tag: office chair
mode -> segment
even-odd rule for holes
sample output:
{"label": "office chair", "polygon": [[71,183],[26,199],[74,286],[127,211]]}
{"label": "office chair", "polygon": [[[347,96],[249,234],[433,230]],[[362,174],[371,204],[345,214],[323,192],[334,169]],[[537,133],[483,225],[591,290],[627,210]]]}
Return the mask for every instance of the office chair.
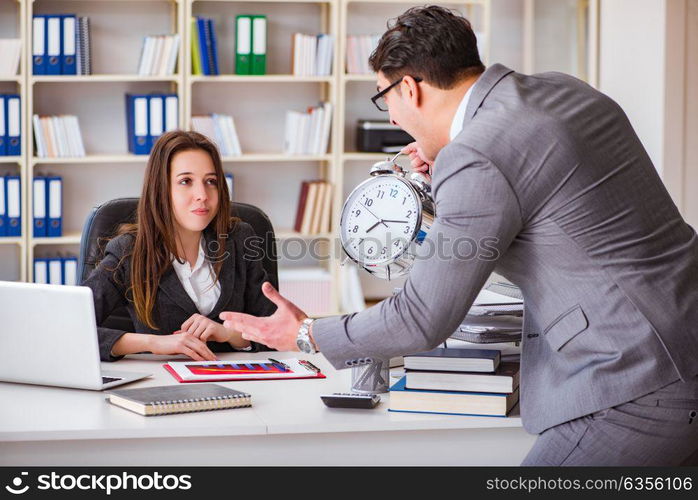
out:
{"label": "office chair", "polygon": [[[104,203],[93,208],[84,225],[81,238],[78,266],[78,282],[82,283],[89,275],[101,259],[108,240],[116,234],[120,224],[134,222],[139,198],[119,198]],[[273,227],[267,215],[260,209],[252,205],[238,202],[231,202],[231,215],[235,215],[245,222],[251,225],[256,234],[262,239],[265,252],[262,260],[262,264],[268,276],[269,281],[278,289],[278,273],[276,247]],[[102,326],[129,331],[133,331],[133,324],[125,308],[122,307],[114,311]]]}

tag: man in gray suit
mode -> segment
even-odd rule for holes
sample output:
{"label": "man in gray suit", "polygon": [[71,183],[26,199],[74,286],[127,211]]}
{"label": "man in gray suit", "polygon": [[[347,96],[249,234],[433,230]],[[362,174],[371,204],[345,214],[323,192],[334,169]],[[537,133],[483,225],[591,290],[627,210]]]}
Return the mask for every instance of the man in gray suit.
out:
{"label": "man in gray suit", "polygon": [[281,350],[298,350],[310,329],[311,344],[337,368],[350,367],[366,358],[384,358],[428,350],[442,343],[455,330],[493,269],[521,287],[525,299],[520,406],[525,429],[540,436],[523,464],[532,465],[673,465],[695,461],[698,437],[698,238],[677,210],[623,111],[614,101],[575,78],[558,73],[521,75],[497,63],[485,70],[479,59],[474,35],[467,20],[439,7],[413,8],[400,16],[383,36],[370,61],[377,74],[380,101],[389,109],[391,119],[414,137],[420,149],[412,152],[415,168],[435,157],[432,186],[437,216],[427,238],[453,242],[464,235],[472,239],[495,238],[498,258],[457,258],[454,249],[416,262],[402,292],[360,313],[313,321],[266,283],[264,293],[278,305],[277,313],[265,319],[234,313],[222,313],[228,324],[245,332],[244,337]]}

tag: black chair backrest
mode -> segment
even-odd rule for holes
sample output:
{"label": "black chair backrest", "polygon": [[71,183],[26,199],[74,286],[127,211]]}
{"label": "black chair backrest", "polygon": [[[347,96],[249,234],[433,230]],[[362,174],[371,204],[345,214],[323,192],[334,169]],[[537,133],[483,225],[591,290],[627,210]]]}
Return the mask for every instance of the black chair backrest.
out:
{"label": "black chair backrest", "polygon": [[[134,222],[139,198],[119,198],[107,202],[95,207],[88,216],[83,227],[80,246],[80,254],[78,264],[78,282],[82,283],[89,275],[103,256],[104,249],[109,238],[113,237],[121,224]],[[231,214],[250,224],[255,232],[263,241],[264,254],[262,264],[268,276],[270,282],[278,289],[278,274],[276,244],[273,227],[267,215],[260,209],[252,205],[238,202],[231,202]],[[128,327],[132,327],[125,309],[114,312],[104,326],[131,331]]]}

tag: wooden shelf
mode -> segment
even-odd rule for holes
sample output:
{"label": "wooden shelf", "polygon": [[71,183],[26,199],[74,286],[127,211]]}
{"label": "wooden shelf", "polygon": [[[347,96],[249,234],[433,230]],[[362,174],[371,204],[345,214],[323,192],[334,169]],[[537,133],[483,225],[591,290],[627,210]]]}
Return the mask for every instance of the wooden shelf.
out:
{"label": "wooden shelf", "polygon": [[0,156],[0,164],[15,163],[20,164],[22,161],[22,156]]}
{"label": "wooden shelf", "polygon": [[56,245],[79,244],[81,239],[81,233],[68,233],[63,236],[59,237],[31,238],[30,238],[30,246],[47,245]]}
{"label": "wooden shelf", "polygon": [[281,74],[276,75],[271,74],[269,75],[219,75],[215,76],[193,75],[189,77],[189,81],[193,83],[328,83],[330,84],[334,82],[334,77],[330,76],[301,76]]}
{"label": "wooden shelf", "polygon": [[376,82],[376,74],[372,73],[370,74],[343,74],[342,79],[346,82]]}
{"label": "wooden shelf", "polygon": [[50,165],[67,164],[89,164],[112,163],[141,163],[145,165],[149,157],[148,155],[140,155],[124,154],[122,155],[88,155],[84,157],[60,158],[42,158],[34,157],[31,162],[35,165],[39,165],[46,164]]}
{"label": "wooden shelf", "polygon": [[31,76],[31,83],[109,83],[132,82],[178,82],[180,77],[178,75],[158,76],[146,76],[122,74],[103,74],[99,75],[49,75]]}
{"label": "wooden shelf", "polygon": [[18,245],[22,245],[23,241],[23,237],[0,237],[0,245],[12,245],[16,244]]}
{"label": "wooden shelf", "polygon": [[239,163],[252,162],[296,162],[319,161],[332,161],[332,155],[289,155],[281,153],[271,153],[269,154],[245,154],[241,156],[226,156],[221,158],[223,162]]}
{"label": "wooden shelf", "polygon": [[336,2],[339,0],[191,0],[191,4],[198,3],[206,2],[217,3],[296,3],[327,4],[331,4]]}
{"label": "wooden shelf", "polygon": [[4,76],[0,76],[0,83],[10,82],[17,83],[21,84],[23,80],[23,76],[10,76],[6,75]]}

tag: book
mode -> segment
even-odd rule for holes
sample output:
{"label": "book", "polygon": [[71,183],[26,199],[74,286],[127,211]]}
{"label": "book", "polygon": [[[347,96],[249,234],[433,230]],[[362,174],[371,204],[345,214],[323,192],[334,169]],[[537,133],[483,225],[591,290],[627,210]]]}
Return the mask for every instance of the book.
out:
{"label": "book", "polygon": [[494,373],[489,374],[466,372],[420,371],[406,370],[406,387],[410,389],[437,390],[474,392],[512,393],[519,385],[520,364],[516,362],[502,362]]}
{"label": "book", "polygon": [[405,356],[405,369],[420,370],[445,371],[482,372],[494,372],[497,368],[500,361],[500,351],[496,350],[478,349],[459,349],[437,348],[426,352]]}
{"label": "book", "polygon": [[295,232],[300,232],[303,219],[308,190],[310,183],[309,181],[302,181],[298,204],[297,207],[296,216],[293,228]]}
{"label": "book", "polygon": [[107,399],[110,403],[124,408],[141,415],[150,416],[246,407],[251,407],[251,394],[214,384],[204,384],[195,387],[187,386],[162,386],[115,390],[108,393]]}
{"label": "book", "polygon": [[162,366],[177,380],[182,383],[226,381],[233,380],[259,380],[313,378],[325,378],[318,368],[308,361],[291,358],[280,361],[268,359],[223,361],[198,361],[169,362]]}
{"label": "book", "polygon": [[460,415],[505,417],[518,401],[519,395],[518,387],[513,393],[507,394],[495,393],[473,392],[435,391],[406,388],[406,376],[404,376],[390,388],[390,401],[389,411],[402,412],[434,413]]}

